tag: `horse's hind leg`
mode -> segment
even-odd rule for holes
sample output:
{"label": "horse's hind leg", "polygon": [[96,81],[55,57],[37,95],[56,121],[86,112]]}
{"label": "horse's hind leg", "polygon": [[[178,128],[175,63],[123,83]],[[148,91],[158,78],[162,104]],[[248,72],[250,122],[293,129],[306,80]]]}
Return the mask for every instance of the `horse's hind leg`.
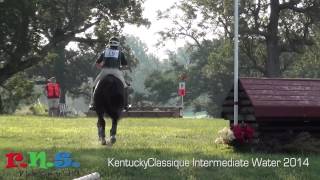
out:
{"label": "horse's hind leg", "polygon": [[112,127],[110,131],[110,141],[113,145],[116,141],[116,137],[117,127],[118,119],[112,119]]}
{"label": "horse's hind leg", "polygon": [[118,124],[119,116],[119,115],[115,113],[116,114],[110,114],[110,116],[112,120],[112,126],[110,130],[110,143],[113,144],[116,142],[117,125]]}
{"label": "horse's hind leg", "polygon": [[106,145],[105,134],[105,121],[103,117],[103,113],[97,113],[98,115],[98,120],[97,124],[98,132],[99,141],[100,141],[102,145]]}

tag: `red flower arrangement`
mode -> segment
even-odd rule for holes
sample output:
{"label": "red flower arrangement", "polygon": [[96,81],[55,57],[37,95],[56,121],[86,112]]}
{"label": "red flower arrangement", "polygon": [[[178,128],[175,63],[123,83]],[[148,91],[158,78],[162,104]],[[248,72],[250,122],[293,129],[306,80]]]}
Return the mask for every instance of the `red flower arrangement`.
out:
{"label": "red flower arrangement", "polygon": [[254,133],[254,129],[247,124],[239,124],[235,126],[232,125],[231,127],[231,131],[232,130],[235,137],[235,141],[239,142],[240,144],[247,143],[251,143],[253,139]]}

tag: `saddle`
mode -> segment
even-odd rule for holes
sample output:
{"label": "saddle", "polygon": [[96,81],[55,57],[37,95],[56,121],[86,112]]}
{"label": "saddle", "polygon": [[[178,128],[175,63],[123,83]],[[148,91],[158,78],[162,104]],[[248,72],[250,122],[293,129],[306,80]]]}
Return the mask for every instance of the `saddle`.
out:
{"label": "saddle", "polygon": [[123,84],[124,87],[127,87],[128,85],[128,84],[125,80],[122,73],[119,69],[109,68],[103,68],[103,71],[102,69],[101,74],[99,80],[100,80],[107,76],[107,75],[111,75],[115,77],[120,80]]}

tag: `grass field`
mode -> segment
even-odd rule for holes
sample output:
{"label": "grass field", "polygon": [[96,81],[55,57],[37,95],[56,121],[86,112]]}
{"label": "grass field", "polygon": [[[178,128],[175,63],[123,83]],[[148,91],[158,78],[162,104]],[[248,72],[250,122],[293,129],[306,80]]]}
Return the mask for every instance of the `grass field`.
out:
{"label": "grass field", "polygon": [[[94,172],[99,172],[103,179],[221,179],[225,180],[232,179],[244,179],[248,180],[265,179],[286,179],[290,180],[307,179],[320,179],[320,155],[286,154],[274,154],[240,153],[225,145],[214,145],[218,130],[228,125],[224,120],[204,119],[124,119],[120,121],[118,128],[117,143],[111,148],[99,145],[97,141],[96,118],[55,118],[28,116],[0,116],[0,179],[71,179]],[[57,169],[53,167],[48,169],[30,168],[6,168],[6,154],[12,152],[22,152],[26,160],[29,156],[27,152],[38,152],[42,151],[46,152],[48,161],[52,162],[55,154],[61,151],[66,151],[72,153],[72,159],[80,163],[80,168],[73,168]],[[115,160],[148,160],[148,158],[155,158],[159,160],[182,160],[191,162],[188,167],[147,167],[113,167]],[[214,160],[221,161],[230,159],[237,160],[249,160],[249,167],[197,167],[192,165],[192,159]],[[280,167],[253,167],[251,159],[259,158],[281,160]],[[297,160],[297,167],[283,167],[283,158],[308,158],[309,166],[299,165],[299,159],[291,159],[292,166],[294,166],[293,161]],[[108,158],[115,158],[111,164],[107,163]],[[107,121],[107,133],[110,127],[110,121]]]}

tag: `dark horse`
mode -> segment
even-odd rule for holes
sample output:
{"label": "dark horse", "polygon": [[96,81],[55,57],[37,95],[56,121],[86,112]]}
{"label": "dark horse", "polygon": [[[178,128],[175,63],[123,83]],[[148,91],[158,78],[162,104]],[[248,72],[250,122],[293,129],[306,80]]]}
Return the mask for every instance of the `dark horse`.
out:
{"label": "dark horse", "polygon": [[109,146],[116,142],[116,137],[117,125],[124,107],[124,88],[123,84],[119,79],[112,75],[107,75],[101,79],[97,84],[94,93],[94,99],[96,107],[96,112],[98,116],[98,120],[97,124],[99,140],[103,146],[107,144],[107,141],[105,139],[105,125],[104,114],[108,115],[112,121],[112,126],[110,130],[110,138],[108,141]]}

